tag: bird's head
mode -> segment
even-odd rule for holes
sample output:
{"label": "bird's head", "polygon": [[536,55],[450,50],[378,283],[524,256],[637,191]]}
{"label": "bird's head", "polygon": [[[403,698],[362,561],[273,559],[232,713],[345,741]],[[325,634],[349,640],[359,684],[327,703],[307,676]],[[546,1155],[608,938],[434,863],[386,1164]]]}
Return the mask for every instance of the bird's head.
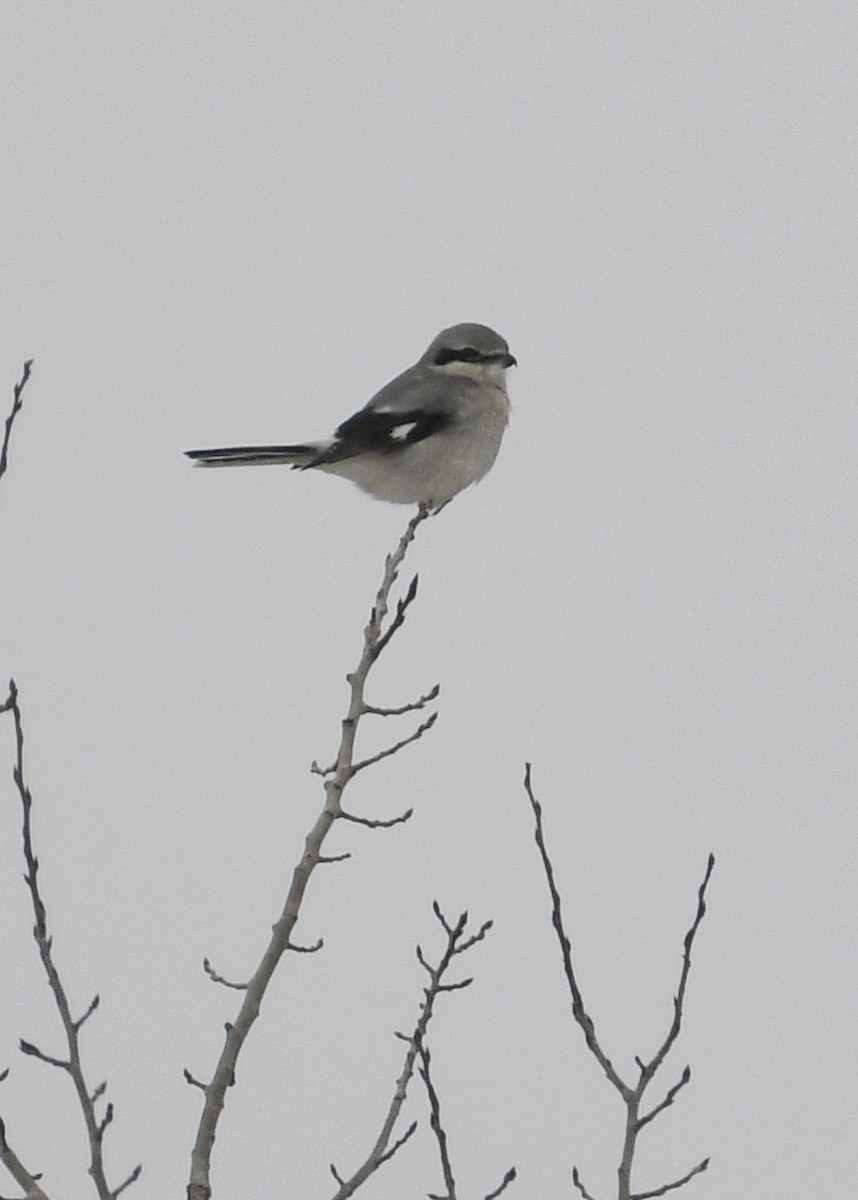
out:
{"label": "bird's head", "polygon": [[507,342],[497,333],[485,325],[474,323],[462,323],[446,329],[437,335],[420,360],[446,374],[462,376],[480,381],[501,381],[506,368],[516,365],[516,360],[510,352]]}

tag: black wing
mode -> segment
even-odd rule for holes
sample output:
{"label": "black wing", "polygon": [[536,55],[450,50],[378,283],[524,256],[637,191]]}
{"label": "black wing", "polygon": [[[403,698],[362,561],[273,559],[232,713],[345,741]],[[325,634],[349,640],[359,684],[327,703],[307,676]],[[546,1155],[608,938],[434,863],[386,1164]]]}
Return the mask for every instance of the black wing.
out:
{"label": "black wing", "polygon": [[340,425],[335,432],[333,443],[310,465],[340,461],[366,452],[393,453],[418,442],[448,426],[451,420],[448,414],[438,411],[428,412],[424,409],[396,413],[370,408],[364,408]]}

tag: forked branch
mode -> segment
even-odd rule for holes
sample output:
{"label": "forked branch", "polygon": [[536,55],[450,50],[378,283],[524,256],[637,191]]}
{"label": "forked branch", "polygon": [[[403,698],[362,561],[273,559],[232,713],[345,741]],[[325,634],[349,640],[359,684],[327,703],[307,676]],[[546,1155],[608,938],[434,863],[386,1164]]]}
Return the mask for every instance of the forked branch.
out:
{"label": "forked branch", "polygon": [[[107,1183],[103,1158],[103,1142],[106,1131],[113,1118],[113,1108],[109,1103],[100,1118],[95,1106],[104,1096],[106,1086],[102,1083],[92,1091],[86,1080],[81,1057],[80,1030],[98,1006],[98,996],[94,998],[79,1017],[73,1018],[68,996],[53,957],[53,938],[48,934],[47,915],[39,884],[39,863],[33,847],[32,820],[32,795],[26,783],[24,764],[24,729],[16,684],[11,680],[8,698],[0,708],[0,712],[11,712],[15,728],[16,754],[13,778],[22,806],[22,834],[25,865],[25,881],[29,892],[34,915],[33,934],[63,1028],[66,1042],[66,1057],[48,1055],[31,1042],[21,1039],[21,1052],[66,1072],[72,1080],[86,1128],[90,1151],[89,1172],[100,1200],[113,1200],[140,1175],[139,1165],[116,1189]],[[0,1158],[13,1174],[20,1165],[7,1146],[5,1152],[0,1147]],[[33,1180],[28,1196],[39,1197],[43,1194]],[[5,1147],[5,1136],[0,1139]],[[19,1184],[23,1179],[16,1174]]]}
{"label": "forked branch", "polygon": [[[556,885],[553,866],[545,841],[541,806],[533,793],[530,763],[525,768],[524,787],[534,815],[536,840],[551,898],[553,923],[560,945],[565,976],[572,1000],[573,1017],[581,1028],[588,1048],[622,1099],[626,1110],[625,1136],[618,1176],[618,1200],[648,1200],[677,1189],[708,1168],[708,1157],[678,1179],[653,1190],[635,1193],[631,1192],[631,1176],[638,1133],[673,1103],[678,1093],[691,1080],[690,1068],[686,1067],[679,1081],[669,1089],[663,1100],[644,1115],[639,1114],[646,1090],[680,1034],[685,996],[691,968],[691,953],[697,933],[706,911],[705,896],[714,866],[714,856],[709,856],[704,877],[699,889],[696,913],[684,940],[683,958],[672,1021],[665,1037],[649,1060],[636,1059],[639,1072],[637,1082],[633,1085],[623,1080],[601,1046],[594,1023],[586,1011],[574,966],[571,943],[564,926],[559,892]],[[573,1183],[584,1200],[592,1200],[577,1169],[573,1167]]]}
{"label": "forked branch", "polygon": [[446,1152],[446,1138],[440,1126],[440,1106],[428,1078],[429,1055],[426,1046],[426,1036],[438,997],[443,993],[460,990],[470,985],[471,979],[447,982],[446,976],[456,957],[466,952],[487,935],[492,923],[487,921],[473,934],[467,934],[468,913],[462,913],[454,924],[446,920],[436,902],[433,906],[435,914],[445,933],[446,947],[435,965],[429,963],[419,945],[416,951],[418,960],[429,975],[429,981],[425,988],[419,1019],[411,1035],[397,1034],[407,1045],[404,1063],[396,1083],[393,1096],[376,1140],[365,1160],[350,1177],[346,1178],[332,1165],[331,1171],[340,1187],[331,1200],[347,1200],[412,1135],[417,1126],[415,1122],[399,1140],[391,1145],[396,1124],[406,1099],[407,1091],[418,1057],[423,1060],[425,1081],[429,1090],[433,1129],[440,1144],[443,1169],[451,1200],[455,1200],[455,1186],[452,1182],[452,1172]]}

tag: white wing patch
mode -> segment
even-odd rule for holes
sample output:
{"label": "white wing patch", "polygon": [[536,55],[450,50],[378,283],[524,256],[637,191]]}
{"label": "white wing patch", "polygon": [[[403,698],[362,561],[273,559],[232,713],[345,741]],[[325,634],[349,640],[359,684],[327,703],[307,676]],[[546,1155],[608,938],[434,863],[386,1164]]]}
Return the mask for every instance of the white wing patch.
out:
{"label": "white wing patch", "polygon": [[390,431],[390,436],[394,441],[402,442],[406,440],[412,431],[417,425],[417,421],[408,421],[393,427]]}

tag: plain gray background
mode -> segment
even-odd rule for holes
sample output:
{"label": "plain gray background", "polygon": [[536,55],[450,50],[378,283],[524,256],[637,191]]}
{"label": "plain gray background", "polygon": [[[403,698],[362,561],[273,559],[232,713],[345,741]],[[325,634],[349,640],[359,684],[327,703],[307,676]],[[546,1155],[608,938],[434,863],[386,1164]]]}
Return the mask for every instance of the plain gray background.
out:
{"label": "plain gray background", "polygon": [[[595,1196],[614,1195],[622,1111],[571,1022],[520,777],[532,758],[586,995],[609,1054],[626,1070],[663,1035],[706,854],[719,857],[690,987],[684,1035],[663,1076],[666,1088],[690,1061],[694,1082],[641,1140],[636,1188],[656,1187],[711,1153],[713,1166],[683,1194],[703,1199],[845,1195],[855,1176],[856,419],[855,408],[856,11],[848,3],[656,0],[512,3],[216,3],[2,5],[2,416],[25,357],[36,361],[0,491],[0,671],[21,686],[40,857],[57,953],[77,1009],[103,996],[84,1039],[92,1082],[107,1076],[117,1114],[107,1147],[114,1183],[142,1157],[139,1200],[183,1194],[200,1100],[180,1074],[208,1074],[236,1000],[202,976],[201,957],[239,979],[255,964],[322,796],[308,763],[331,759],[370,599],[409,512],[369,500],[343,481],[276,470],[193,472],[182,449],[322,436],[419,355],[441,326],[468,319],[496,326],[517,354],[511,427],[494,472],[422,530],[409,565],[421,572],[420,600],[374,682],[376,703],[401,703],[441,681],[442,715],[431,737],[356,782],[349,803],[372,817],[416,806],[411,824],[386,833],[338,829],[333,847],[354,856],[313,881],[298,933],[324,953],[290,958],[278,974],[230,1094],[214,1157],[216,1196],[329,1196],[328,1162],[352,1170],[376,1135],[402,1056],[392,1030],[412,1027],[423,981],[412,947],[438,948],[430,900],[497,925],[466,965],[475,985],[441,1005],[434,1034],[435,1064],[462,1196],[482,1197],[514,1161],[522,1200],[563,1200],[576,1161]],[[0,946],[0,1065],[13,1067],[0,1098],[11,1143],[53,1196],[87,1197],[84,1140],[67,1080],[16,1051],[21,1035],[58,1054],[61,1038],[29,934],[8,719],[0,729]],[[394,1200],[442,1187],[429,1136],[402,1152],[361,1194]],[[408,731],[408,722],[369,734],[367,750]],[[408,1112],[426,1115],[416,1088]]]}

